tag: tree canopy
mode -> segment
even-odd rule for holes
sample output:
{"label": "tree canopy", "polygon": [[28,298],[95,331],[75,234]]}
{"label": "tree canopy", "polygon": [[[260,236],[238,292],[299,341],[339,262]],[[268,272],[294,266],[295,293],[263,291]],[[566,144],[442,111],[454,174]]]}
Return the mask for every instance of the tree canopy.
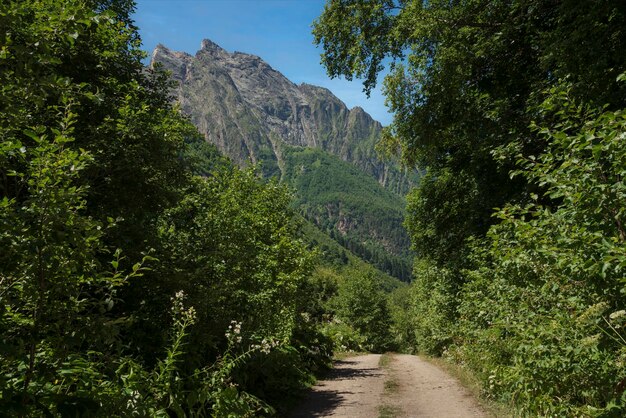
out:
{"label": "tree canopy", "polygon": [[493,155],[496,150],[514,143],[528,156],[543,150],[546,141],[529,131],[530,121],[541,116],[537,110],[546,89],[567,77],[573,96],[598,105],[620,106],[626,97],[626,89],[615,82],[626,60],[626,38],[622,30],[626,17],[626,6],[620,1],[583,2],[571,1],[556,2],[545,0],[503,1],[475,0],[471,1],[330,0],[314,25],[315,41],[323,47],[322,61],[330,75],[363,78],[365,90],[370,91],[385,65],[391,67],[382,87],[394,119],[385,136],[386,149],[401,149],[404,162],[430,172],[409,206],[408,225],[415,237],[414,244],[419,254],[432,258],[441,263],[463,259],[467,237],[484,235],[492,221],[491,210],[510,201],[523,199],[529,186],[521,179],[511,180],[508,173],[514,166],[511,154],[497,160]]}

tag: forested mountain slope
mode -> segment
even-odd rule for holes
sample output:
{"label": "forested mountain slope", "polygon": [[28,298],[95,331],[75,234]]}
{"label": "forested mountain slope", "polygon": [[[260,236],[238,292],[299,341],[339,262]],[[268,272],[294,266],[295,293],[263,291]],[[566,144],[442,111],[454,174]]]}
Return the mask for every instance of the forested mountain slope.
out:
{"label": "forested mountain slope", "polygon": [[411,274],[411,264],[408,235],[402,225],[404,214],[404,199],[392,192],[381,187],[372,177],[365,175],[356,167],[341,160],[337,157],[315,148],[297,147],[286,147],[284,154],[284,179],[295,191],[295,205],[299,207],[303,215],[324,232],[340,244],[379,269],[405,281],[409,281]]}

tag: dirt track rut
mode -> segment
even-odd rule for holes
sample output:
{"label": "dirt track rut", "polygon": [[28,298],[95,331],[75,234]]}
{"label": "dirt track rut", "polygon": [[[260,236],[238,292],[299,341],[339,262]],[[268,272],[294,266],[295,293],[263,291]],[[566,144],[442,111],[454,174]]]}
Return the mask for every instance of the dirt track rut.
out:
{"label": "dirt track rut", "polygon": [[301,405],[292,412],[289,418],[339,417],[344,418],[418,418],[426,417],[439,418],[488,417],[471,395],[457,380],[440,369],[417,356],[393,354],[385,367],[379,367],[380,355],[369,354],[337,361],[333,370],[324,380],[320,380],[312,389]]}

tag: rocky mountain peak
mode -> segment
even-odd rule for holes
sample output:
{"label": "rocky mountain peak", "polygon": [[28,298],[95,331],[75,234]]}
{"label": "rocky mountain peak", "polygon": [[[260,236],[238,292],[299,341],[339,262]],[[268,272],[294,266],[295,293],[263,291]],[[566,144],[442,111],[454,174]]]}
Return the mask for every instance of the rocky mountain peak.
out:
{"label": "rocky mountain peak", "polygon": [[201,42],[201,46],[200,50],[209,52],[226,53],[226,51],[221,47],[219,45],[208,39],[203,39]]}
{"label": "rocky mountain peak", "polygon": [[174,79],[181,82],[185,79],[188,66],[193,58],[191,55],[184,52],[173,51],[161,44],[158,44],[152,53],[150,66],[153,68],[156,63],[158,63],[171,72]]}

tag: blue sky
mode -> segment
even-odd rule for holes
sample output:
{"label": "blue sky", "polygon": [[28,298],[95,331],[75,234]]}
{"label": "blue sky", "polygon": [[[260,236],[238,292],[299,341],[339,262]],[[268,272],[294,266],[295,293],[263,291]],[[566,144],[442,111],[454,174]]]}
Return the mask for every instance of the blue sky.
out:
{"label": "blue sky", "polygon": [[194,54],[200,47],[201,39],[210,39],[229,51],[241,51],[259,56],[295,83],[304,82],[328,88],[350,107],[361,106],[377,120],[386,125],[390,123],[391,117],[384,104],[384,99],[378,86],[369,99],[363,92],[362,83],[357,80],[350,82],[344,79],[329,79],[320,63],[321,49],[314,47],[310,24],[323,11],[324,0],[137,0],[137,10],[134,18],[140,29],[144,50],[151,51],[160,42],[169,48]]}

